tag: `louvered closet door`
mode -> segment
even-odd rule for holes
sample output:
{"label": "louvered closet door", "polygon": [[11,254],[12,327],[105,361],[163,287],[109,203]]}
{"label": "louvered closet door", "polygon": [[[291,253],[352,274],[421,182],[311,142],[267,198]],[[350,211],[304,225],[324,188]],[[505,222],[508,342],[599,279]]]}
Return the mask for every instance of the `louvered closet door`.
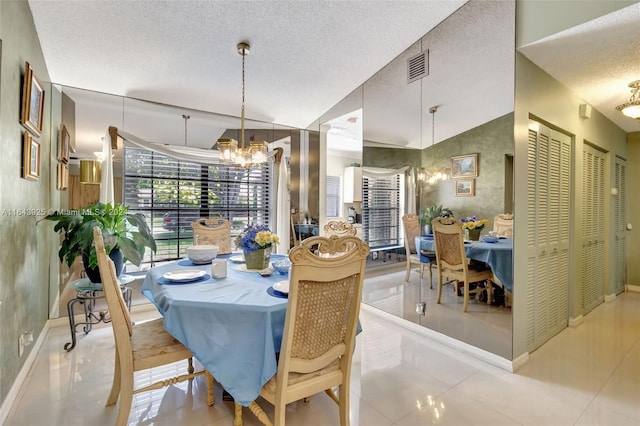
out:
{"label": "louvered closet door", "polygon": [[527,233],[528,250],[527,283],[527,344],[529,352],[535,349],[567,326],[568,320],[568,267],[571,167],[571,139],[567,136],[531,120],[529,131],[528,152],[528,210]]}
{"label": "louvered closet door", "polygon": [[626,271],[627,267],[626,260],[626,225],[627,221],[626,216],[626,198],[625,183],[626,161],[617,157],[615,165],[615,186],[618,190],[618,194],[614,199],[615,228],[616,232],[615,239],[615,292],[618,294],[624,291],[626,282]]}
{"label": "louvered closet door", "polygon": [[584,143],[583,154],[583,175],[582,192],[583,196],[582,217],[582,289],[583,315],[589,312],[604,300],[605,254],[604,248],[605,212],[605,175],[606,153]]}

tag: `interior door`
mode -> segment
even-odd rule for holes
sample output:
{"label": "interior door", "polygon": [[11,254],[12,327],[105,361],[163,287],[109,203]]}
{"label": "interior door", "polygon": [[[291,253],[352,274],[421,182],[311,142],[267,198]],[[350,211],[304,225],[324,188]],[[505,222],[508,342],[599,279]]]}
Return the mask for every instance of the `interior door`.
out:
{"label": "interior door", "polygon": [[583,144],[583,163],[582,190],[583,194],[582,219],[582,278],[583,290],[582,294],[583,314],[587,313],[604,301],[605,255],[604,245],[605,227],[605,167],[607,154],[588,144]]}
{"label": "interior door", "polygon": [[617,190],[617,195],[614,199],[615,231],[615,279],[614,290],[617,295],[624,291],[626,282],[626,225],[627,221],[626,214],[626,191],[625,189],[626,161],[620,158],[616,158],[615,167],[615,187]]}

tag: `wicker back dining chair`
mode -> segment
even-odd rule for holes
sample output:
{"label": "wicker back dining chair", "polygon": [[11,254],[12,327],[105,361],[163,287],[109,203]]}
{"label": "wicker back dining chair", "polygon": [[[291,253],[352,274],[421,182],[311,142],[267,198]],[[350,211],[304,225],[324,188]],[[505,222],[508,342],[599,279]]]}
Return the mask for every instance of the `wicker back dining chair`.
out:
{"label": "wicker back dining chair", "polygon": [[328,222],[323,226],[324,235],[327,236],[335,235],[340,236],[357,236],[357,229],[352,224],[345,221],[333,220]]}
{"label": "wicker back dining chair", "polygon": [[[492,269],[477,270],[474,266],[469,264],[466,254],[463,237],[463,231],[461,223],[452,218],[437,217],[433,222],[434,241],[436,250],[438,277],[438,291],[437,304],[441,303],[442,287],[448,284],[455,284],[459,281],[463,282],[463,312],[467,311],[470,293],[480,293],[484,288],[478,287],[471,291],[469,283],[485,282],[488,295],[488,300],[492,300]],[[451,281],[443,282],[444,277],[451,279]]]}
{"label": "wicker back dining chair", "polygon": [[513,214],[507,213],[502,213],[494,217],[493,231],[497,232],[499,236],[509,238],[513,238]]}
{"label": "wicker back dining chair", "polygon": [[[127,424],[134,394],[150,390],[159,389],[165,386],[190,379],[205,373],[205,371],[194,372],[191,352],[164,329],[162,318],[133,325],[117,279],[113,262],[106,255],[101,229],[94,226],[93,231],[101,279],[110,314],[115,341],[115,366],[113,384],[105,406],[115,405],[119,397],[120,402],[116,423],[119,426]],[[134,389],[134,372],[173,363],[182,360],[188,360],[188,373],[180,376],[159,381],[138,389]],[[213,378],[207,373],[207,384],[208,402],[213,405]]]}
{"label": "wicker back dining chair", "polygon": [[215,245],[219,247],[218,254],[227,254],[231,253],[231,224],[227,219],[221,218],[200,218],[192,223],[194,243],[194,245]]}
{"label": "wicker back dining chair", "polygon": [[422,277],[425,266],[428,266],[429,270],[429,280],[430,288],[432,288],[432,268],[436,267],[436,257],[434,252],[419,251],[415,244],[415,238],[420,236],[420,230],[419,219],[417,215],[412,213],[409,213],[402,216],[402,220],[404,232],[404,239],[406,255],[406,269],[405,282],[409,281],[412,264],[419,265],[420,276]]}
{"label": "wicker back dining chair", "polygon": [[[289,257],[292,263],[288,301],[277,373],[263,386],[260,395],[275,407],[274,425],[285,425],[286,405],[324,391],[339,405],[340,425],[345,426],[349,424],[350,373],[362,293],[366,259],[369,253],[369,246],[359,238],[352,236],[341,237],[335,236],[328,237],[316,236],[304,240],[290,251]],[[269,425],[270,421],[259,405],[254,400],[249,407],[262,423]],[[242,406],[236,403],[236,415],[234,425],[242,425]],[[331,389],[339,385],[339,398]],[[323,253],[332,257],[322,257]]]}

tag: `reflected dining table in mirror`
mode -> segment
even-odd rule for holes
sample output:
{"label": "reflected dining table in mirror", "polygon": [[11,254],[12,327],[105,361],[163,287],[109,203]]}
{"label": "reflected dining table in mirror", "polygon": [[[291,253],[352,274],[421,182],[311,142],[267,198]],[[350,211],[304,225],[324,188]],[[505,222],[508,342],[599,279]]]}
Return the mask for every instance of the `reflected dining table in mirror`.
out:
{"label": "reflected dining table in mirror", "polygon": [[[509,238],[500,238],[496,243],[489,243],[481,241],[465,241],[465,251],[468,258],[487,263],[491,268],[495,276],[509,292],[513,292],[513,239]],[[431,251],[435,251],[434,239],[421,236],[416,238],[416,247],[420,247],[420,250]]]}
{"label": "reflected dining table in mirror", "polygon": [[[187,258],[149,269],[142,285],[142,293],[153,302],[162,315],[165,329],[188,348],[193,354],[235,400],[246,407],[257,398],[262,387],[277,371],[276,354],[280,348],[287,304],[286,295],[273,290],[272,286],[289,278],[276,272],[265,277],[257,272],[246,271],[239,255],[217,256],[227,260],[227,277],[218,279],[211,277],[211,264],[193,265]],[[166,277],[185,275],[186,271],[203,271],[207,274],[195,281],[170,281]],[[285,255],[272,255],[272,263]]]}

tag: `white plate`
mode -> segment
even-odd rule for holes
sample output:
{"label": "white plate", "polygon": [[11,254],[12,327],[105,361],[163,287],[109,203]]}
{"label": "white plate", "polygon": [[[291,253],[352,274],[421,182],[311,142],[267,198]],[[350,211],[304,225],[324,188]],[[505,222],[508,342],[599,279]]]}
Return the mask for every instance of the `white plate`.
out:
{"label": "white plate", "polygon": [[272,286],[274,290],[275,290],[284,294],[288,294],[289,290],[289,282],[288,280],[284,280],[276,283]]}
{"label": "white plate", "polygon": [[203,270],[175,270],[177,271],[166,272],[163,276],[166,280],[177,282],[184,282],[193,281],[203,277],[207,272]]}
{"label": "white plate", "polygon": [[255,272],[266,275],[267,276],[273,273],[274,269],[270,266],[264,269],[247,269],[246,265],[245,264],[242,264],[235,266],[235,269],[242,272],[248,272],[255,273]]}
{"label": "white plate", "polygon": [[237,255],[229,257],[229,261],[233,262],[234,263],[243,263],[245,262],[244,257],[243,255]]}

